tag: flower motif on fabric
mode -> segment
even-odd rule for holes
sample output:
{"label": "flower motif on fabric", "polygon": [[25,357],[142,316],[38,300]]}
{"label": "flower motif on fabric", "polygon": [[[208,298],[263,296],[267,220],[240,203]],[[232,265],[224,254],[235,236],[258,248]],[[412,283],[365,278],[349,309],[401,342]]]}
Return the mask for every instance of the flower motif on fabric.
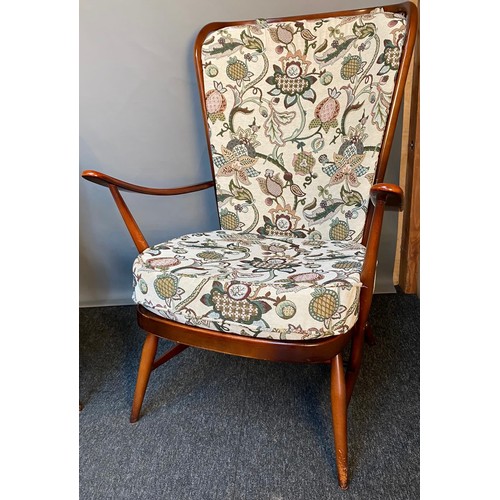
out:
{"label": "flower motif on fabric", "polygon": [[295,153],[292,161],[292,165],[296,174],[305,176],[310,174],[316,162],[314,157],[311,152],[302,151],[296,154]]}
{"label": "flower motif on fabric", "polygon": [[300,231],[296,231],[297,224],[300,219],[296,214],[295,209],[294,211],[288,203],[284,206],[278,204],[275,208],[269,210],[270,218],[265,215],[263,216],[264,222],[264,227],[258,229],[259,234],[266,236],[274,236],[289,237],[293,236],[298,237],[305,237],[304,233]]}
{"label": "flower motif on fabric", "polygon": [[205,99],[208,118],[214,123],[218,120],[223,121],[225,120],[224,112],[227,106],[227,102],[223,94],[228,90],[223,87],[222,83],[214,82],[214,89],[210,89],[206,94]]}
{"label": "flower motif on fabric", "polygon": [[340,112],[340,105],[338,98],[342,94],[335,88],[330,88],[328,91],[328,96],[319,103],[316,107],[314,113],[315,118],[310,122],[309,129],[317,127],[322,127],[327,133],[332,128],[337,127],[338,123],[337,118]]}
{"label": "flower motif on fabric", "polygon": [[266,169],[264,178],[258,177],[257,180],[259,184],[260,188],[263,193],[272,198],[266,200],[266,204],[271,205],[273,201],[272,197],[276,199],[282,195],[283,191],[284,182],[279,178],[279,173],[275,173],[272,169]]}
{"label": "flower motif on fabric", "polygon": [[242,144],[237,144],[231,149],[222,147],[222,154],[214,158],[214,164],[219,168],[216,175],[221,176],[230,177],[234,176],[242,183],[246,185],[250,185],[249,177],[255,177],[258,173],[253,167],[258,160],[249,156],[247,147]]}
{"label": "flower motif on fabric", "polygon": [[203,304],[207,306],[212,307],[214,312],[224,319],[243,323],[248,325],[260,320],[263,314],[271,309],[269,305],[263,301],[253,301],[246,298],[250,295],[251,289],[250,285],[239,283],[233,283],[228,286],[226,291],[220,282],[214,281],[212,291],[208,294],[203,295],[200,299]]}
{"label": "flower motif on fabric", "polygon": [[[384,52],[377,58],[377,63],[383,65],[377,74],[378,75],[383,75],[391,70],[399,70],[399,65],[401,53],[401,48],[397,46],[390,40],[386,39],[384,42]],[[400,38],[401,43],[404,38]]]}
{"label": "flower motif on fabric", "polygon": [[284,106],[288,108],[295,104],[299,96],[309,101],[314,102],[316,98],[316,92],[310,87],[318,79],[312,75],[308,75],[307,71],[310,64],[300,50],[294,53],[289,52],[286,56],[279,58],[282,64],[282,68],[274,64],[274,75],[267,78],[266,82],[275,86],[268,94],[275,96],[285,95]]}
{"label": "flower motif on fabric", "polygon": [[363,141],[366,136],[364,130],[360,125],[355,128],[350,128],[348,134],[338,152],[333,155],[333,161],[329,162],[327,159],[323,158],[323,172],[330,176],[329,186],[344,182],[353,187],[358,187],[360,183],[358,178],[366,174],[369,169],[361,165],[365,158]]}
{"label": "flower motif on fabric", "polygon": [[275,308],[276,314],[281,318],[287,320],[292,318],[296,314],[297,308],[296,304],[292,301],[288,300],[284,300],[277,303]]}
{"label": "flower motif on fabric", "polygon": [[363,145],[364,141],[368,138],[368,134],[366,132],[364,127],[359,123],[354,127],[350,126],[347,135],[343,137],[344,143],[350,143],[354,144],[358,147],[359,144]]}
{"label": "flower motif on fabric", "polygon": [[232,140],[227,145],[229,149],[232,149],[239,144],[244,145],[247,149],[247,151],[250,156],[255,157],[256,149],[261,143],[257,140],[257,136],[252,128],[248,128],[244,129],[239,126],[236,132],[231,132],[231,136]]}
{"label": "flower motif on fabric", "polygon": [[[358,178],[361,175],[365,173],[365,169],[361,165],[362,161],[364,160],[365,154],[355,154],[355,146],[351,146],[342,154],[334,154],[333,163],[331,170],[331,177],[328,185],[339,184],[345,180],[351,186],[356,187],[360,185]],[[359,170],[358,167],[362,167]]]}
{"label": "flower motif on fabric", "polygon": [[289,244],[273,243],[271,244],[261,244],[261,248],[262,248],[264,254],[275,255],[285,255],[285,254],[289,249]]}
{"label": "flower motif on fabric", "polygon": [[272,40],[276,43],[286,45],[290,44],[293,40],[294,34],[294,29],[290,24],[286,24],[282,23],[277,25],[276,27],[269,28],[269,33]]}

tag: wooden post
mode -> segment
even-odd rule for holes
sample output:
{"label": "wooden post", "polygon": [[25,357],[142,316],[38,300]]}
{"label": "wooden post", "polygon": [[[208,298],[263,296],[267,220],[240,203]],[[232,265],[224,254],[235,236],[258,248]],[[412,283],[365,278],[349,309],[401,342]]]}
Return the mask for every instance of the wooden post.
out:
{"label": "wooden post", "polygon": [[[417,293],[419,285],[420,225],[420,166],[419,159],[420,155],[419,130],[419,32],[417,32],[416,44],[405,90],[404,102],[401,161],[400,174],[400,184],[405,194],[405,205],[398,222],[398,234],[395,265],[393,278],[395,283],[402,292],[412,294]],[[419,0],[412,0],[418,6]]]}

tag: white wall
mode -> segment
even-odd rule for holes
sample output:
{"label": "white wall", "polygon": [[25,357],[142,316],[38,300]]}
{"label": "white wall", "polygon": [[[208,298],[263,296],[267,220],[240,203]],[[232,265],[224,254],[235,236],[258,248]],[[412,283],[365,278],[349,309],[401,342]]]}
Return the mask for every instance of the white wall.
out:
{"label": "white wall", "polygon": [[[133,183],[154,187],[173,187],[205,181],[211,176],[192,56],[195,37],[203,25],[214,21],[256,19],[326,12],[343,9],[377,6],[376,2],[353,0],[327,1],[253,0],[249,2],[185,0],[179,2],[152,0],[80,0],[80,162],[78,176],[85,169],[95,169]],[[80,178],[80,306],[131,304],[132,277],[131,266],[137,253],[108,190]],[[189,232],[216,229],[218,221],[213,190],[167,198],[159,198],[133,194],[124,195],[148,242],[152,244]],[[393,292],[392,275],[397,227],[397,214],[388,213],[385,220],[380,253],[376,292]],[[400,131],[396,136],[386,180],[398,182],[400,143]]]}

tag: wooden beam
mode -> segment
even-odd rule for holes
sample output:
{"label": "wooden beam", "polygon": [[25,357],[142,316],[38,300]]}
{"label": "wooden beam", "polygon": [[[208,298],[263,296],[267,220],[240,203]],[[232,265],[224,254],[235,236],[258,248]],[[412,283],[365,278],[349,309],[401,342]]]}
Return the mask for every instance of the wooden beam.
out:
{"label": "wooden beam", "polygon": [[[403,293],[415,294],[419,288],[418,279],[419,275],[420,235],[420,174],[419,109],[419,65],[420,61],[419,46],[419,32],[417,37],[412,64],[405,89],[404,104],[401,159],[400,176],[400,184],[405,194],[405,203],[404,210],[398,221],[398,235],[394,273],[394,282]],[[419,1],[414,1],[418,6]]]}

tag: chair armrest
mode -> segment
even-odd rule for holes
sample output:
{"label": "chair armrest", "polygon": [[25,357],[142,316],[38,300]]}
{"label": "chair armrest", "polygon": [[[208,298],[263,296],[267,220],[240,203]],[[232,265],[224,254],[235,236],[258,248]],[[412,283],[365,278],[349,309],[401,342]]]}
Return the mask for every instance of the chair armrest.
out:
{"label": "chair armrest", "polygon": [[360,278],[364,288],[361,293],[360,301],[362,302],[364,307],[370,308],[374,286],[375,273],[384,213],[386,209],[402,210],[404,197],[402,189],[396,185],[388,183],[377,183],[372,186],[370,190],[370,199],[374,206],[373,214],[369,222],[369,233],[366,245],[365,261],[363,267]]}
{"label": "chair armrest", "polygon": [[214,186],[214,181],[210,181],[194,185],[175,188],[169,188],[165,189],[144,187],[126,182],[96,171],[90,170],[85,170],[82,174],[83,178],[89,181],[103,186],[108,187],[120,213],[127,228],[139,252],[144,251],[149,245],[119,191],[122,190],[151,195],[164,195],[162,196],[176,195],[199,191]]}
{"label": "chair armrest", "polygon": [[370,200],[376,207],[379,202],[384,204],[385,208],[390,209],[402,210],[403,206],[404,197],[402,189],[398,185],[387,183],[379,183],[373,185],[370,190]]}
{"label": "chair armrest", "polygon": [[143,194],[168,196],[188,193],[203,190],[214,186],[214,181],[209,181],[194,185],[172,188],[153,188],[136,185],[114,178],[103,173],[92,170],[85,170],[82,174],[83,178],[89,181],[106,187],[115,186],[120,189],[127,191],[135,192]]}

